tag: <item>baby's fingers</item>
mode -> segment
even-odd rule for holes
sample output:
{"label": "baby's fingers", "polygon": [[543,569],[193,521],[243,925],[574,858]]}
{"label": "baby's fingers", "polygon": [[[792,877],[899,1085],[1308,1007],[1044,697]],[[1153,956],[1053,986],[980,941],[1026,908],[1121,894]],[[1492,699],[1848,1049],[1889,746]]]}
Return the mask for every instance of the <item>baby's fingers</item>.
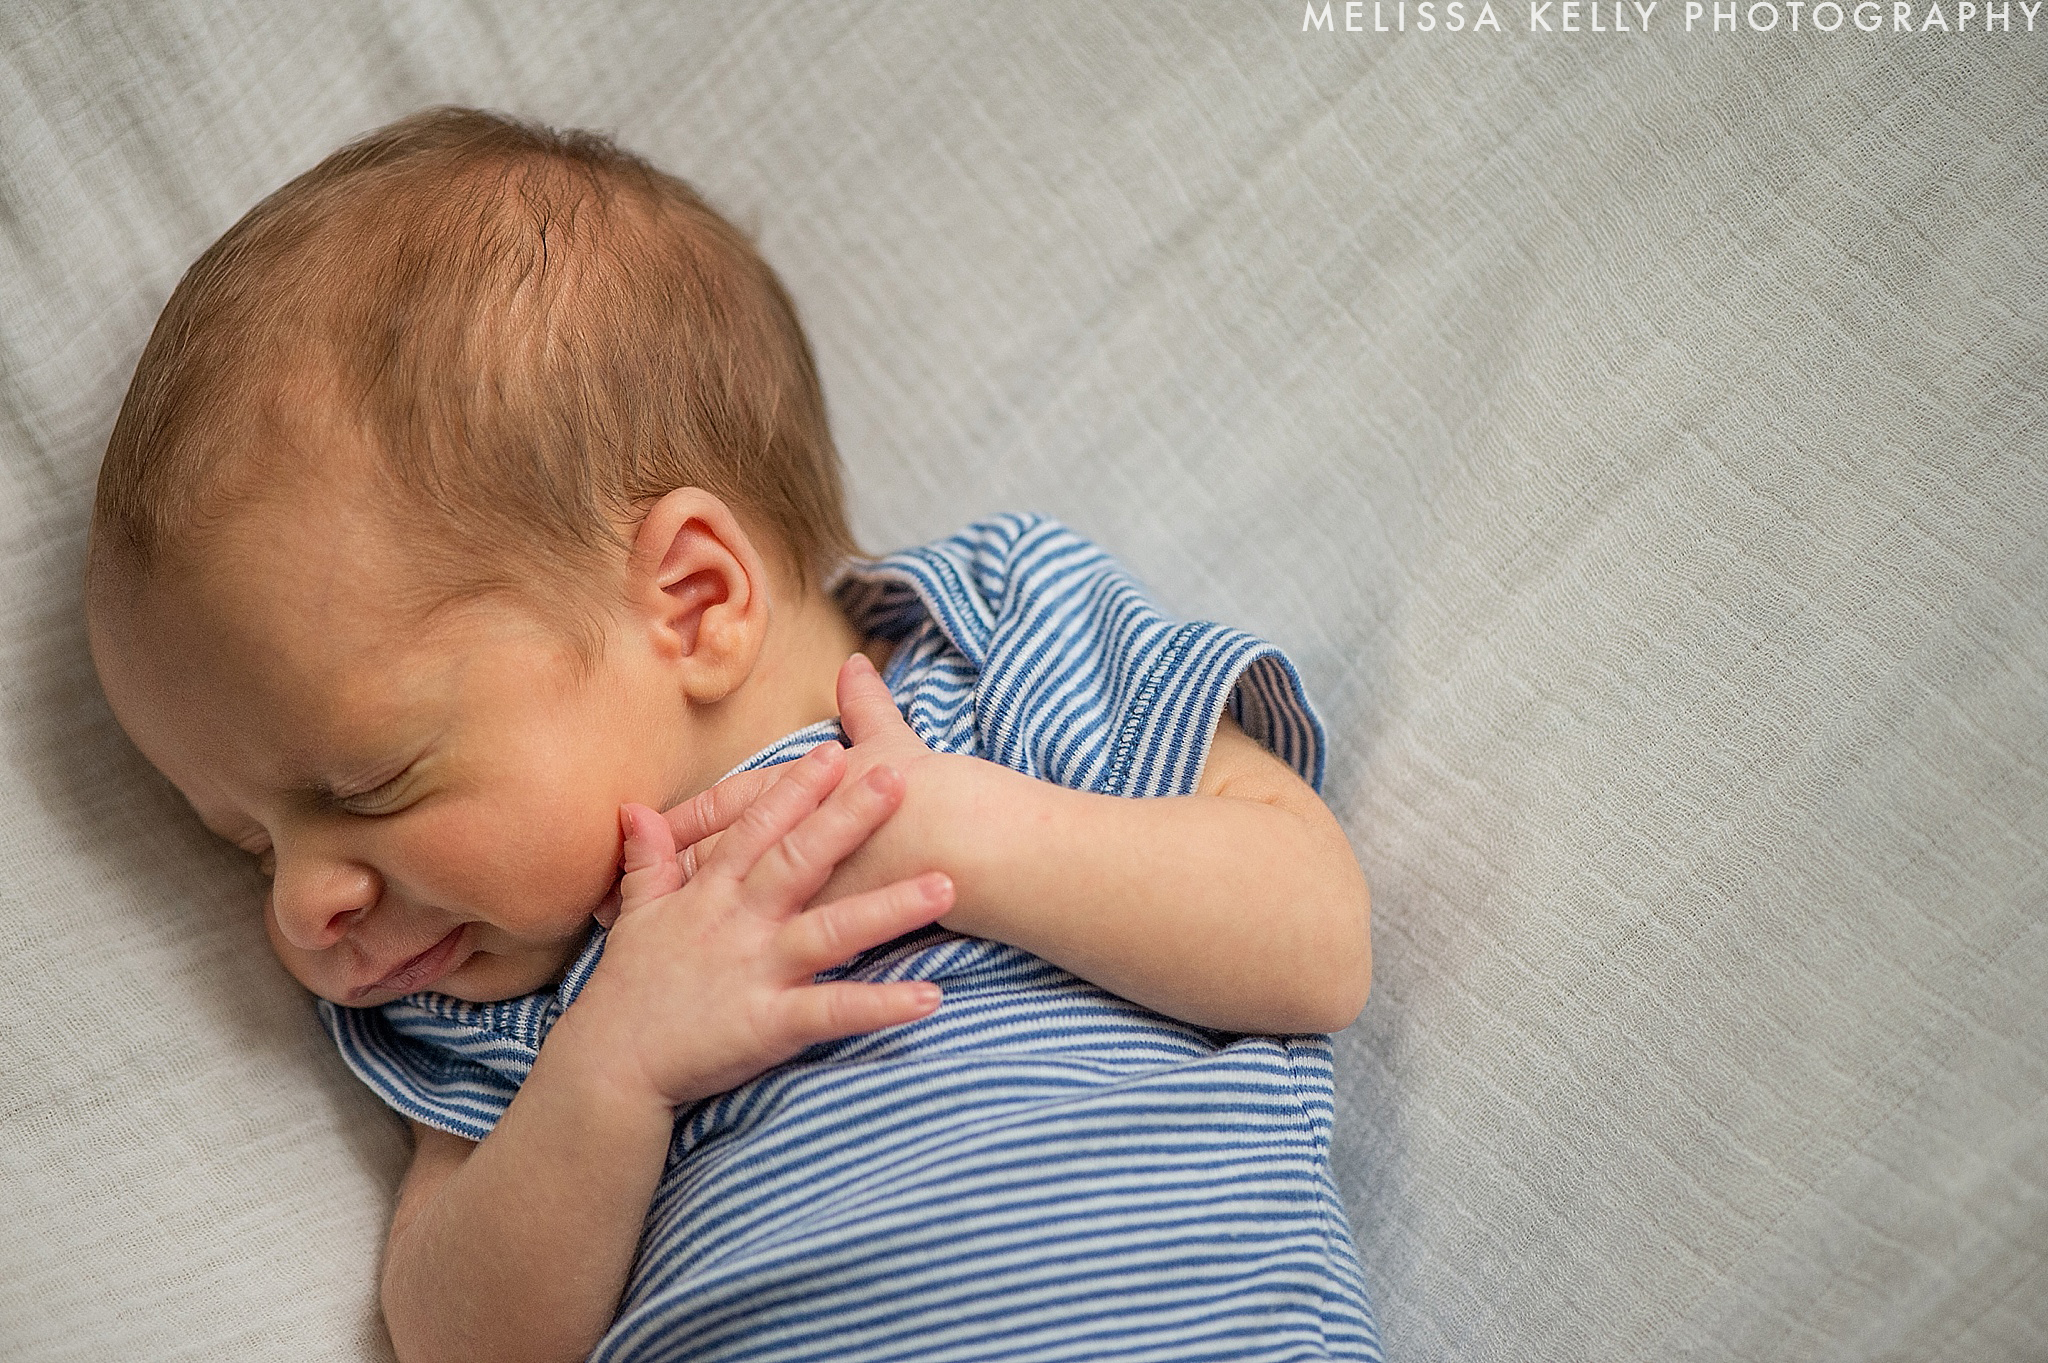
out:
{"label": "baby's fingers", "polygon": [[[742,772],[729,776],[665,813],[678,847],[685,849],[714,838],[734,823],[755,800],[774,784],[780,774],[774,767]],[[709,846],[700,854],[699,861],[708,859]]]}
{"label": "baby's fingers", "polygon": [[954,886],[945,874],[934,872],[802,912],[781,930],[792,970],[813,974],[840,964],[869,949],[930,924],[950,910],[954,901]]}
{"label": "baby's fingers", "polygon": [[642,905],[680,888],[684,879],[677,857],[673,835],[666,818],[645,806],[629,803],[620,807],[620,823],[624,840],[619,914],[628,913]]}
{"label": "baby's fingers", "polygon": [[941,989],[933,983],[904,981],[884,984],[836,982],[798,988],[785,996],[783,1022],[796,1047],[843,1038],[917,1020],[934,1012],[941,1002]]}
{"label": "baby's fingers", "polygon": [[782,765],[775,783],[746,808],[720,838],[715,851],[701,863],[703,870],[715,867],[743,880],[763,854],[814,811],[837,784],[844,771],[845,753],[836,743],[823,743],[793,762]]}
{"label": "baby's fingers", "polygon": [[891,767],[876,767],[842,785],[833,795],[763,855],[745,880],[755,904],[774,913],[793,914],[811,900],[825,884],[839,863],[859,849],[899,807],[906,791],[902,776]]}
{"label": "baby's fingers", "polygon": [[849,739],[855,743],[901,736],[915,737],[873,664],[864,654],[854,653],[842,665],[836,681],[836,697],[840,708],[842,725]]}

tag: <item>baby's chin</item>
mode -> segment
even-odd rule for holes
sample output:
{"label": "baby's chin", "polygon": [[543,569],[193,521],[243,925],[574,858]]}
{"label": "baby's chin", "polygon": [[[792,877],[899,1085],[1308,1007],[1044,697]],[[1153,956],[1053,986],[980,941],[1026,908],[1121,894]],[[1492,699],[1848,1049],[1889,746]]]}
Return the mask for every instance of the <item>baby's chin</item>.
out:
{"label": "baby's chin", "polygon": [[431,991],[473,1003],[488,1003],[516,998],[554,987],[583,948],[588,933],[550,947],[524,946],[515,952],[477,951],[448,975],[428,987]]}

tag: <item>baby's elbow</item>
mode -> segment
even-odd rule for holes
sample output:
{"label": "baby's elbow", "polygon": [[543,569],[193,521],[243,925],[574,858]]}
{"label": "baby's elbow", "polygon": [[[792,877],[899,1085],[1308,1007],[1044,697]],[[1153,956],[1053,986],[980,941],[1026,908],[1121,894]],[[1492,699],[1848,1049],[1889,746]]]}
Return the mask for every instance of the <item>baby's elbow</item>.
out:
{"label": "baby's elbow", "polygon": [[1332,983],[1323,1002],[1325,1013],[1319,1031],[1334,1033],[1349,1027],[1358,1019],[1367,1003],[1371,988],[1371,955],[1369,941],[1360,948],[1354,964]]}
{"label": "baby's elbow", "polygon": [[1323,968],[1317,972],[1312,996],[1303,1001],[1314,1024],[1312,1030],[1333,1033],[1351,1026],[1361,1014],[1371,991],[1372,964],[1369,893],[1361,875],[1358,881],[1355,901],[1343,905],[1338,915],[1338,926],[1325,948],[1316,954]]}

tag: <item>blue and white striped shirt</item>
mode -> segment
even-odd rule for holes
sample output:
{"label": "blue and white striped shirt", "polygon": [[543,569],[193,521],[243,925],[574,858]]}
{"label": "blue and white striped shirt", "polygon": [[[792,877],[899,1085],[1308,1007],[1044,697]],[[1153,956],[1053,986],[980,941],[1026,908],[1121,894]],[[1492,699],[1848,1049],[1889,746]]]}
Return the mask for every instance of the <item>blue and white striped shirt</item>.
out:
{"label": "blue and white striped shirt", "polygon": [[[1329,1165],[1334,1076],[1326,1037],[1233,1038],[1156,1015],[1013,947],[929,928],[867,953],[819,978],[936,980],[943,1005],[917,1023],[813,1047],[735,1090],[681,1111],[620,1313],[593,1360],[698,1360],[1379,1359],[1366,1288]],[[1133,797],[1193,791],[1214,729],[1224,713],[1319,785],[1323,739],[1292,667],[1273,647],[1235,629],[1166,620],[1104,551],[1048,519],[1005,515],[935,544],[852,567],[837,589],[858,630],[897,643],[884,676],[914,730],[936,751],[973,754],[1073,788]],[[400,1113],[473,1140],[486,1136],[532,1065],[545,1033],[589,977],[604,946],[597,932],[555,991],[481,1005],[423,992],[366,1011],[321,1004],[323,1020],[354,1071]],[[833,721],[784,737],[740,769],[776,764],[842,735]]]}

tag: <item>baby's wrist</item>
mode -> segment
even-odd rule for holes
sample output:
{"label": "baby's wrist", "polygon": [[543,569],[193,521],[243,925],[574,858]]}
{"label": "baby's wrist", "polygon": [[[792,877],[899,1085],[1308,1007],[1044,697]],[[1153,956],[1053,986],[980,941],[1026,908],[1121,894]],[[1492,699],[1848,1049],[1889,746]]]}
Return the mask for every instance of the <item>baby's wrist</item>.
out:
{"label": "baby's wrist", "polygon": [[1028,843],[1046,816],[1034,800],[1045,784],[983,759],[948,754],[935,763],[933,783],[922,793],[915,835],[925,863],[912,869],[941,869],[953,878],[957,905],[940,923],[960,933],[1008,941],[1013,936],[1000,918],[998,896],[991,896],[986,888],[1004,883],[1005,860],[1021,842]]}
{"label": "baby's wrist", "polygon": [[671,1095],[663,1092],[638,1058],[627,1017],[614,1018],[607,982],[598,971],[549,1032],[534,1069],[546,1063],[566,1078],[565,1087],[574,1087],[584,1100],[625,1121],[659,1116],[664,1122],[671,1120],[676,1107],[705,1095]]}

